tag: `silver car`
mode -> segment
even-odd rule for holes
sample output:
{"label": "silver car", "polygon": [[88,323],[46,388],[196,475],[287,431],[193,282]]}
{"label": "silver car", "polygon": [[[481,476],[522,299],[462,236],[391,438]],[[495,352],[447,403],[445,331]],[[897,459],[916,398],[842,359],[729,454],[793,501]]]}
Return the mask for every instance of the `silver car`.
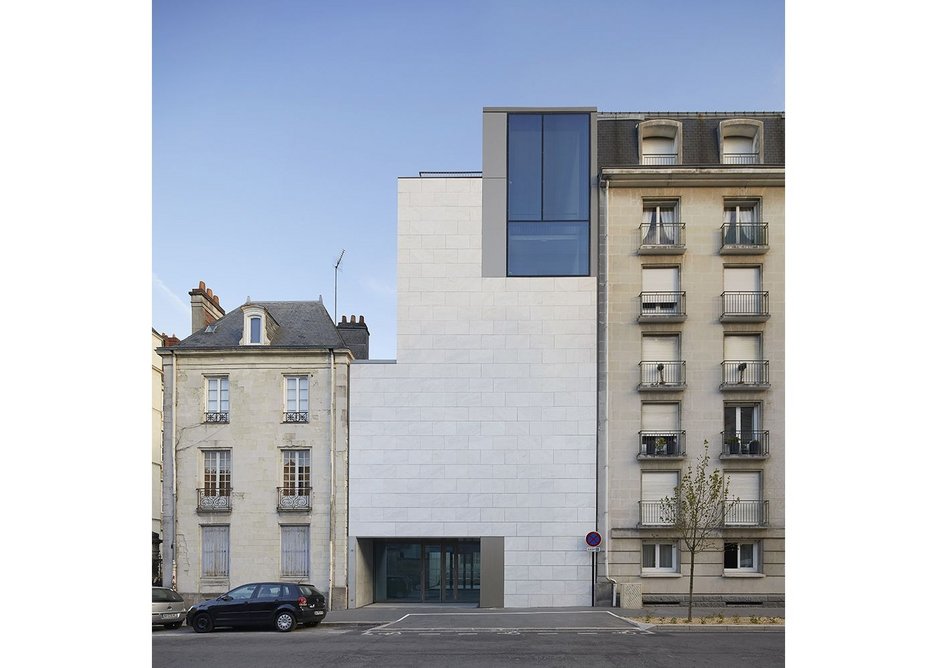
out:
{"label": "silver car", "polygon": [[175,629],[180,627],[184,621],[188,609],[185,605],[181,596],[170,588],[153,586],[152,591],[152,626],[161,625],[168,629]]}

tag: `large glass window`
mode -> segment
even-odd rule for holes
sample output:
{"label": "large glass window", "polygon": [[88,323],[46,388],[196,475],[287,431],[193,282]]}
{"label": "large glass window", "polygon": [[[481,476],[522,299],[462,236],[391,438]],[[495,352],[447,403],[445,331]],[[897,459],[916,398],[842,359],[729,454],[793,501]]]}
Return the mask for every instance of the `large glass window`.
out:
{"label": "large glass window", "polygon": [[508,119],[508,205],[507,276],[584,276],[589,274],[590,142],[589,114],[509,114]]}

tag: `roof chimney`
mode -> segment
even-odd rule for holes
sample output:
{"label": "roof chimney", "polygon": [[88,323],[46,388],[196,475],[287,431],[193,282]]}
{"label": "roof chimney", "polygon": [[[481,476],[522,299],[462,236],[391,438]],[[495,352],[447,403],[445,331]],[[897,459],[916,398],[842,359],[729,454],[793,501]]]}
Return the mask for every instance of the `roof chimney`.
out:
{"label": "roof chimney", "polygon": [[360,360],[365,360],[369,359],[369,331],[364,316],[357,317],[352,314],[350,323],[344,314],[339,322],[336,326],[340,334],[346,345],[350,348],[355,359]]}
{"label": "roof chimney", "polygon": [[198,287],[190,291],[192,314],[192,333],[202,330],[208,325],[214,322],[225,315],[225,311],[220,305],[220,300],[218,296],[213,294],[211,290],[207,289],[204,281],[200,281]]}

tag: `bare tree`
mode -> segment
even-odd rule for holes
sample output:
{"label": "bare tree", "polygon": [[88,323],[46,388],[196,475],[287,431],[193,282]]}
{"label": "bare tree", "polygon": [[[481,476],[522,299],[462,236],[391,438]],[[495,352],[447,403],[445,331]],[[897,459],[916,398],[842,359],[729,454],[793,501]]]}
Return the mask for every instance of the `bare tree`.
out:
{"label": "bare tree", "polygon": [[716,539],[724,525],[726,514],[739,502],[738,498],[728,499],[729,478],[719,468],[708,472],[709,460],[708,441],[704,441],[704,451],[695,465],[689,465],[674,490],[674,496],[662,498],[662,519],[671,525],[690,556],[689,602],[688,619],[692,621],[695,566],[697,554],[714,548],[717,543]]}

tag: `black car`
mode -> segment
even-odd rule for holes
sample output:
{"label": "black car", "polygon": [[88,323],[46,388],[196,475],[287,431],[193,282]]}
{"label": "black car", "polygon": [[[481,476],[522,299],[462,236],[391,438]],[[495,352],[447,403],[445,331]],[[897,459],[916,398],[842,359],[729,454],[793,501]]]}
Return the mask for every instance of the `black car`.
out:
{"label": "black car", "polygon": [[325,596],[312,585],[280,582],[247,583],[215,599],[203,601],[193,606],[186,615],[186,624],[199,633],[210,632],[216,627],[257,626],[273,625],[278,631],[291,632],[298,624],[312,626],[319,624],[326,616]]}

